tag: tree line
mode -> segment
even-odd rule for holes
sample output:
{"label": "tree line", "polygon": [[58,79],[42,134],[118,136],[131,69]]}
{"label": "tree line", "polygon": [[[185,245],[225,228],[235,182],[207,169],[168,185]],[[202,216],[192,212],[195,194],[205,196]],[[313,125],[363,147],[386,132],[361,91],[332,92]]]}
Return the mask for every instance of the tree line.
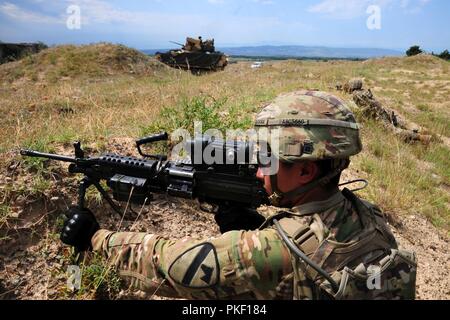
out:
{"label": "tree line", "polygon": [[[407,56],[412,56],[420,54],[425,52],[417,45],[414,45],[407,50],[406,53]],[[437,54],[433,52],[431,53],[432,55],[440,58],[446,60],[450,60],[450,54],[449,50],[445,50],[439,54]]]}

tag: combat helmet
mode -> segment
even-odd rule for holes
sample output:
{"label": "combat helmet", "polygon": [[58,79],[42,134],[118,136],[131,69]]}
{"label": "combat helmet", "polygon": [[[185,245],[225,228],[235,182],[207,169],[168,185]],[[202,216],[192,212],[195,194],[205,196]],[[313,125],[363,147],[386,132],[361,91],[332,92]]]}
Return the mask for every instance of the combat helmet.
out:
{"label": "combat helmet", "polygon": [[[277,136],[279,141],[277,147],[270,146],[272,154],[282,162],[313,161],[332,159],[333,169],[325,176],[297,189],[287,193],[283,193],[277,190],[276,174],[271,175],[273,194],[270,199],[275,206],[282,197],[292,197],[309,190],[320,184],[325,184],[349,165],[349,156],[357,154],[362,150],[362,146],[359,134],[359,127],[352,112],[344,102],[331,94],[319,91],[312,91],[302,90],[280,95],[271,103],[264,107],[262,111],[256,116],[255,127],[259,133],[264,128],[270,137]],[[268,138],[267,143],[271,143]]]}

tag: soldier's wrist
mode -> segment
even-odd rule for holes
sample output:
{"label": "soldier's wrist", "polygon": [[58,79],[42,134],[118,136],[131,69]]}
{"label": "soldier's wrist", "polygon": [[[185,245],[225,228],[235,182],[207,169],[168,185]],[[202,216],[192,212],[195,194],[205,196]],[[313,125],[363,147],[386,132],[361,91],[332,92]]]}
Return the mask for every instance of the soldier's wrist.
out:
{"label": "soldier's wrist", "polygon": [[95,232],[91,239],[91,246],[93,251],[98,251],[107,250],[108,246],[108,243],[111,236],[111,235],[115,232],[104,229],[100,229]]}

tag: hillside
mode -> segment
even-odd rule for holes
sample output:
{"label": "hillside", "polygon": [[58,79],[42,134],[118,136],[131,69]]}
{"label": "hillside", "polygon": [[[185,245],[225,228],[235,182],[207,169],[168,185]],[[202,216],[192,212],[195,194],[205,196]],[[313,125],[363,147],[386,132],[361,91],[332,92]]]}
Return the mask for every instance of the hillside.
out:
{"label": "hillside", "polygon": [[[72,262],[68,248],[62,246],[58,239],[61,215],[76,198],[77,178],[66,173],[66,166],[54,162],[23,160],[17,153],[18,148],[26,147],[72,155],[71,141],[81,140],[88,153],[93,155],[106,151],[137,156],[133,139],[162,130],[172,131],[180,127],[191,129],[193,120],[202,120],[205,128],[249,128],[261,107],[279,94],[303,88],[328,91],[342,97],[354,111],[362,125],[363,152],[354,158],[343,179],[364,178],[370,181],[369,187],[359,192],[361,196],[380,205],[386,213],[402,247],[412,248],[418,255],[418,299],[450,299],[449,243],[450,217],[450,114],[450,63],[427,55],[405,58],[386,58],[363,61],[285,61],[267,62],[261,69],[250,69],[250,62],[239,62],[228,66],[225,71],[197,76],[176,70],[170,70],[136,53],[136,66],[149,60],[152,71],[130,73],[126,63],[118,62],[114,51],[128,49],[120,47],[111,51],[106,60],[93,58],[85,62],[80,57],[79,68],[73,69],[70,81],[47,81],[52,72],[42,69],[42,62],[57,71],[66,61],[58,58],[52,65],[49,52],[43,51],[36,58],[41,62],[15,62],[24,72],[23,76],[10,78],[13,64],[0,66],[0,119],[3,131],[0,149],[0,298],[56,299],[127,298],[135,294],[118,289],[117,277],[104,266],[104,262],[94,259],[90,266],[85,266],[87,275],[81,291],[74,293],[66,288],[66,267]],[[217,235],[218,231],[211,214],[200,211],[196,202],[156,196],[154,201],[139,215],[125,216],[121,230],[156,232],[165,236],[179,238],[186,236],[205,237]],[[440,137],[428,145],[404,143],[380,124],[362,116],[350,95],[336,90],[336,84],[358,76],[382,103],[393,109],[419,129]],[[88,205],[96,214],[102,226],[116,230],[120,220],[94,191],[88,193]],[[79,48],[72,47],[52,48],[72,58],[78,50],[85,50],[95,57],[105,54],[104,44]],[[85,65],[99,62],[101,72],[92,74]],[[29,74],[38,74],[38,80],[29,79]]]}
{"label": "hillside", "polygon": [[93,45],[76,46],[72,45],[59,46],[47,49],[37,54],[31,55],[15,62],[8,63],[0,66],[0,78],[4,81],[12,82],[19,80],[41,81],[54,82],[62,79],[67,80],[76,77],[85,77],[96,78],[108,75],[123,74],[147,75],[166,68],[157,61],[136,50],[120,45],[116,45],[105,43],[101,43]]}

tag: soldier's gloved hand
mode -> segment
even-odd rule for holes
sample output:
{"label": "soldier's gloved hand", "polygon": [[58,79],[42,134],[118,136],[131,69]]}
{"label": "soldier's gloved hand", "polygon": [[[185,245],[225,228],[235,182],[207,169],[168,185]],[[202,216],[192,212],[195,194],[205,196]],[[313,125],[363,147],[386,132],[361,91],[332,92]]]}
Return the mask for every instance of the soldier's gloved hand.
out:
{"label": "soldier's gloved hand", "polygon": [[216,223],[217,223],[220,229],[221,233],[236,230],[255,230],[259,228],[266,219],[261,215],[254,209],[241,206],[237,205],[225,206],[227,205],[219,205],[218,211],[215,216]]}
{"label": "soldier's gloved hand", "polygon": [[66,244],[75,247],[79,251],[85,251],[91,248],[91,239],[97,230],[99,230],[99,225],[95,218],[93,214],[90,210],[86,208],[81,210],[78,208],[72,207],[74,208],[70,208],[66,215],[68,219],[64,223],[60,236],[61,241]]}

